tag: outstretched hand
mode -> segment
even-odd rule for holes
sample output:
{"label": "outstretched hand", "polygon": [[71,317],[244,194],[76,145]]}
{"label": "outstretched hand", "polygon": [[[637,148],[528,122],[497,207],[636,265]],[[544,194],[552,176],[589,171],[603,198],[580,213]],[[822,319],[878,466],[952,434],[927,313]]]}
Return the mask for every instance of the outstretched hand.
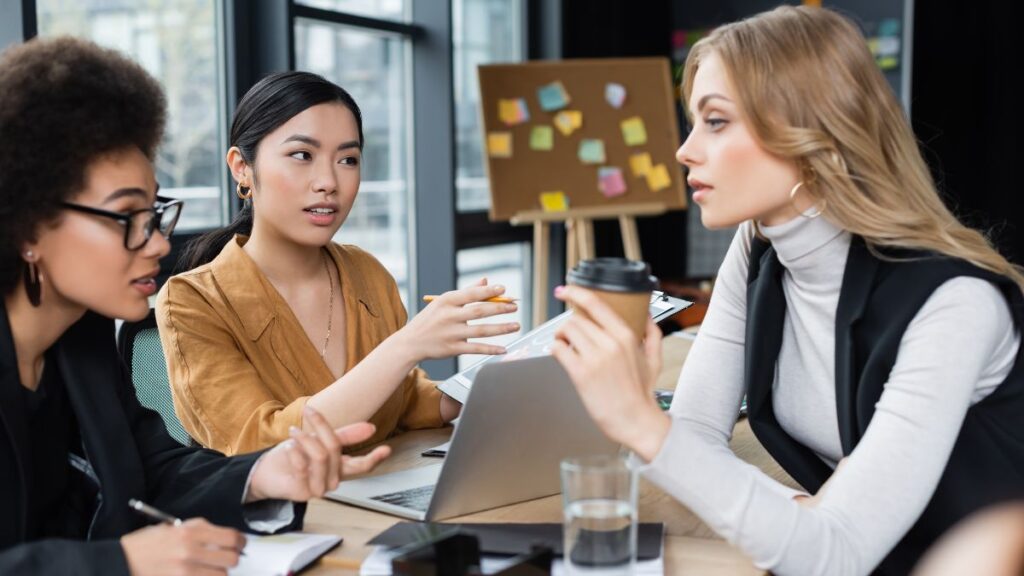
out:
{"label": "outstretched hand", "polygon": [[485,302],[490,298],[504,295],[505,287],[498,285],[488,285],[485,278],[471,286],[447,292],[437,297],[420,312],[401,330],[395,336],[400,337],[406,348],[412,352],[414,364],[425,359],[450,357],[465,354],[505,354],[505,347],[468,340],[475,338],[483,338],[511,333],[520,329],[519,323],[480,323],[469,325],[470,321],[477,320],[514,312],[519,308],[515,303]]}
{"label": "outstretched hand", "polygon": [[306,501],[335,489],[344,477],[368,472],[391,453],[389,446],[379,446],[364,456],[351,456],[341,453],[344,447],[365,441],[373,435],[376,426],[365,422],[352,424],[333,430],[322,415],[307,405],[304,414],[309,433],[293,427],[291,431],[291,438],[275,446],[260,458],[252,475],[247,501],[266,499],[282,499],[296,501]]}

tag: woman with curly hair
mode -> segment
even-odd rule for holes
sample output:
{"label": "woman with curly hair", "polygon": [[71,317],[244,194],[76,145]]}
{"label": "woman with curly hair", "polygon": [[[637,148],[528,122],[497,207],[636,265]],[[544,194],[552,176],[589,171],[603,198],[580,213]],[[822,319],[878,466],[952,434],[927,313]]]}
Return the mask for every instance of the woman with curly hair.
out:
{"label": "woman with curly hair", "polygon": [[[237,529],[272,531],[300,527],[305,508],[290,501],[305,501],[335,487],[343,474],[365,472],[388,453],[385,447],[356,460],[340,454],[340,446],[366,440],[374,428],[365,422],[335,431],[313,410],[306,412],[309,430],[267,451],[229,458],[215,452],[181,446],[168,435],[160,416],[139,406],[131,380],[115,352],[113,317],[136,321],[147,315],[161,256],[166,255],[181,203],[158,195],[152,162],[164,125],[165,101],[158,83],[140,67],[119,54],[84,41],[64,38],[33,41],[8,49],[0,58],[0,379],[0,574],[224,574],[237,560],[244,541]],[[187,520],[179,525],[150,526],[127,505],[134,497]]]}
{"label": "woman with curly hair", "polygon": [[[905,115],[854,24],[832,11],[811,7],[784,7],[718,28],[691,48],[684,73],[683,94],[693,128],[676,157],[684,166],[705,226],[740,226],[721,267],[709,309],[681,373],[670,414],[661,413],[649,391],[660,365],[660,335],[652,325],[643,348],[609,309],[572,285],[558,291],[561,298],[588,311],[594,323],[576,316],[564,326],[554,353],[570,374],[591,414],[608,435],[631,448],[643,463],[643,474],[685,504],[762,567],[776,574],[906,574],[939,534],[976,509],[1024,494],[1024,355],[1021,351],[1024,275],[991,247],[983,235],[960,224],[940,200]],[[741,460],[728,449],[742,396],[746,394],[751,428],[768,452],[805,490],[791,490]]]}

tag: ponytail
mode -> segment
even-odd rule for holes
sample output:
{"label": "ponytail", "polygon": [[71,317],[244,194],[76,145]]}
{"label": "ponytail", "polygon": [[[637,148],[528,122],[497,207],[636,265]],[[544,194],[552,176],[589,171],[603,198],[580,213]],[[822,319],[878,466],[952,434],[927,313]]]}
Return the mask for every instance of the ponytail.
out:
{"label": "ponytail", "polygon": [[178,261],[176,272],[187,271],[212,261],[236,234],[250,235],[253,224],[253,213],[251,201],[246,201],[242,209],[228,226],[205,233],[189,241]]}

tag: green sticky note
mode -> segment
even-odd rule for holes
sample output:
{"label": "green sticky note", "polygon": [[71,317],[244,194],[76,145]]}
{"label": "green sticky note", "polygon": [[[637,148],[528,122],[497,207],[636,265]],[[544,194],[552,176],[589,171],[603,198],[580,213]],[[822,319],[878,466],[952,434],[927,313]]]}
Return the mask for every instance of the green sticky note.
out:
{"label": "green sticky note", "polygon": [[532,128],[529,142],[530,148],[534,150],[547,151],[552,150],[553,146],[553,128],[550,126],[536,126]]}
{"label": "green sticky note", "polygon": [[603,141],[599,139],[584,139],[579,142],[578,156],[581,162],[588,164],[604,164],[606,159]]}

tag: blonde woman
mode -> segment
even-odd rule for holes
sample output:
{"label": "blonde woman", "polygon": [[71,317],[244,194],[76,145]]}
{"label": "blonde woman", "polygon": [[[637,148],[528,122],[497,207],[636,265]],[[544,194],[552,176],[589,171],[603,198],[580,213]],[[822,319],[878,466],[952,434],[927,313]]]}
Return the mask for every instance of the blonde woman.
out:
{"label": "blonde woman", "polygon": [[[592,416],[609,436],[635,451],[645,476],[681,501],[762,567],[778,574],[905,574],[940,533],[972,511],[1024,491],[1024,367],[1020,347],[1024,277],[989,245],[982,235],[961,225],[941,203],[904,114],[876,66],[862,36],[848,20],[824,8],[784,7],[720,28],[694,46],[686,64],[683,91],[693,129],[678,153],[706,227],[741,225],[721,267],[708,314],[683,369],[670,414],[661,413],[649,392],[660,366],[660,333],[651,325],[642,347],[609,308],[572,286],[558,289],[560,298],[588,311],[594,322],[576,317],[564,327],[554,353],[573,379]],[[791,490],[735,457],[727,445],[743,394],[747,394],[751,427],[770,453],[806,490]]]}

